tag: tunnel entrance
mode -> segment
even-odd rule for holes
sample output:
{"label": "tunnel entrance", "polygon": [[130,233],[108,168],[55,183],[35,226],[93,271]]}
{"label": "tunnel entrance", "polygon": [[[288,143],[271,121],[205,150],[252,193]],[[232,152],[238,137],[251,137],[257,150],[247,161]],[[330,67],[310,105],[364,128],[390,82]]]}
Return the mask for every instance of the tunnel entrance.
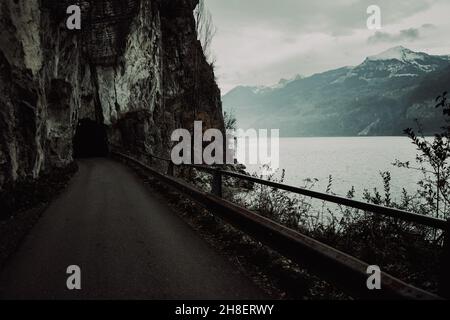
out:
{"label": "tunnel entrance", "polygon": [[74,156],[76,158],[103,157],[107,156],[109,151],[107,134],[105,125],[94,121],[89,119],[83,119],[79,121],[77,128],[75,136],[73,140]]}

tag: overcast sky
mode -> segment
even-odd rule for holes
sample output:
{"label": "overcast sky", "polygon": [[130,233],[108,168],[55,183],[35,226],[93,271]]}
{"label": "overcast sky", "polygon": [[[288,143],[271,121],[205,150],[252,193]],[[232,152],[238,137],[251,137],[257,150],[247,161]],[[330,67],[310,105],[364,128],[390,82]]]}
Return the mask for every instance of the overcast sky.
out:
{"label": "overcast sky", "polygon": [[[422,51],[432,54],[450,54],[450,0],[206,0],[218,30],[212,47],[217,61],[216,73],[223,94],[237,85],[273,85],[283,78],[292,78],[298,74],[305,76],[339,67],[359,64],[368,56],[376,54],[394,46],[401,45],[416,51]],[[381,8],[382,30],[367,30],[367,20],[369,16],[366,12],[369,5],[377,5]]]}

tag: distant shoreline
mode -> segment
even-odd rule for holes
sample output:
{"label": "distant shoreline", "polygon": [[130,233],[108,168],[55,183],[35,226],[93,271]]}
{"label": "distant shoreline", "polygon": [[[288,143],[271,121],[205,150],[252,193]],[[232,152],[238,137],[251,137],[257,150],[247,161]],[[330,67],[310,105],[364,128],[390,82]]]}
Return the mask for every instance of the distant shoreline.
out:
{"label": "distant shoreline", "polygon": [[[280,135],[280,139],[289,138],[404,138],[409,139],[409,137],[405,135],[379,135],[359,136],[355,135],[349,136],[284,136]],[[425,135],[426,138],[431,138],[434,136],[432,135]]]}

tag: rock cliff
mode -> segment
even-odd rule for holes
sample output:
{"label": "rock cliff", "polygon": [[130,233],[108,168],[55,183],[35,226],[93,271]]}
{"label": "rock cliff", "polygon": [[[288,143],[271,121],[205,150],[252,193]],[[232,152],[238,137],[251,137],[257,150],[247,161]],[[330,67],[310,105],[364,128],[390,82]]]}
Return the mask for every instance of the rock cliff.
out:
{"label": "rock cliff", "polygon": [[34,179],[57,168],[65,167],[73,162],[74,153],[73,142],[82,121],[89,120],[105,129],[110,148],[129,150],[138,154],[151,153],[168,157],[171,148],[170,135],[175,128],[192,128],[194,120],[204,120],[205,127],[224,128],[219,90],[214,79],[214,72],[206,60],[197,37],[193,12],[198,0],[119,0],[82,1],[83,17],[81,31],[71,31],[66,28],[66,9],[71,1],[37,0],[5,0],[0,3],[0,190],[14,185],[17,181]]}

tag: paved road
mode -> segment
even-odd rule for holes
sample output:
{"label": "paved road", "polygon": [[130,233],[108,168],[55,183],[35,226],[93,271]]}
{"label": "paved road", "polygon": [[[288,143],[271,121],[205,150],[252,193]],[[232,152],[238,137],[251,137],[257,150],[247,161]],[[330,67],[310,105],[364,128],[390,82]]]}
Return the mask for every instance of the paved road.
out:
{"label": "paved road", "polygon": [[[253,299],[264,298],[263,294],[246,278],[238,273],[226,260],[215,252],[161,200],[152,195],[132,171],[121,164],[107,159],[87,159],[79,162],[80,169],[65,192],[50,207],[0,274],[0,298],[7,299]],[[67,275],[66,270],[69,265],[81,266],[82,291],[68,291],[66,285]]]}

